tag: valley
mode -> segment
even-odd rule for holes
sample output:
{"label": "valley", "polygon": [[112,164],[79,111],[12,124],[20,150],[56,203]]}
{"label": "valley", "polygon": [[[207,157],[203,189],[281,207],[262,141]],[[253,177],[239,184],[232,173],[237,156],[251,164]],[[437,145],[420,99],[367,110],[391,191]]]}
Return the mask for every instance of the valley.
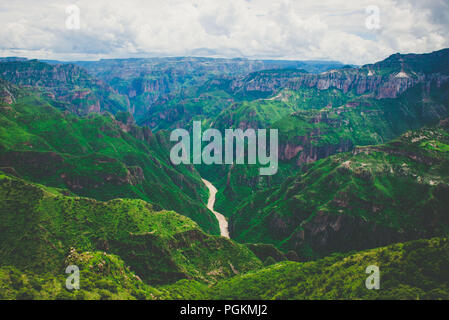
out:
{"label": "valley", "polygon": [[[6,58],[0,60],[0,299],[414,299],[449,299],[448,255],[449,201],[449,48],[425,54],[394,54],[379,62],[361,66],[349,66],[336,62],[197,58],[199,57],[116,59],[64,62]],[[278,130],[277,161],[275,174],[259,174],[268,165],[261,157],[249,161],[249,138],[245,143],[241,160],[210,164],[195,160],[195,153],[175,164],[171,156],[173,130],[182,128],[187,135],[214,128],[218,133],[213,142],[225,145],[225,130]],[[64,288],[65,267],[74,264],[81,268],[81,291],[69,291]],[[366,266],[375,264],[382,270],[382,290],[367,290],[364,285]],[[200,138],[197,146],[202,153],[210,140]],[[267,134],[266,149],[275,139]]]}

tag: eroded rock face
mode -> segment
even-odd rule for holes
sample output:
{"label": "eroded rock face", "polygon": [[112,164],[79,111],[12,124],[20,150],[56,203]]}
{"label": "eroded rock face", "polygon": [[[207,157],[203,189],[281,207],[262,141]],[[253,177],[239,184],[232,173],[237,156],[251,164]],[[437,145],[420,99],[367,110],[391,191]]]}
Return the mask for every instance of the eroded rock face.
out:
{"label": "eroded rock face", "polygon": [[0,79],[0,105],[2,104],[6,105],[10,105],[14,103],[16,99],[15,96],[17,93],[17,89],[9,83]]}
{"label": "eroded rock face", "polygon": [[298,166],[305,163],[310,163],[337,153],[350,151],[353,147],[352,141],[348,140],[343,140],[338,143],[339,144],[331,145],[316,146],[311,143],[311,136],[304,136],[302,137],[298,137],[292,142],[281,142],[279,154],[279,159],[285,161],[289,161],[293,159]]}
{"label": "eroded rock face", "polygon": [[131,166],[127,167],[127,177],[126,179],[128,184],[133,185],[138,185],[143,183],[145,179],[144,173],[142,168],[138,166]]}
{"label": "eroded rock face", "polygon": [[[316,255],[327,255],[333,252],[345,252],[377,247],[393,242],[407,241],[419,238],[429,238],[443,233],[449,221],[446,208],[449,189],[447,182],[447,170],[439,170],[447,165],[447,155],[439,146],[447,145],[447,136],[448,120],[442,120],[439,127],[410,131],[385,144],[355,147],[351,153],[340,154],[315,164],[301,166],[295,178],[287,178],[279,187],[266,189],[254,195],[249,202],[242,204],[230,218],[231,234],[233,238],[247,242],[257,242],[268,238],[271,243],[284,250],[295,250],[303,259],[312,258]],[[292,144],[283,146],[282,155],[291,157],[296,151],[295,147],[302,142],[297,140]]]}
{"label": "eroded rock face", "polygon": [[281,160],[290,160],[296,156],[299,152],[304,150],[304,148],[302,145],[298,145],[287,143],[283,146],[282,145],[280,156],[281,154]]}
{"label": "eroded rock face", "polygon": [[314,88],[319,90],[336,89],[340,90],[345,94],[352,91],[359,95],[370,95],[378,99],[389,98],[395,98],[410,88],[419,83],[428,83],[435,81],[440,84],[448,81],[448,76],[436,74],[427,75],[421,74],[411,74],[401,73],[385,75],[368,74],[362,70],[352,69],[348,71],[344,70],[338,70],[317,74],[310,74],[298,72],[286,75],[282,73],[266,73],[262,71],[253,76],[234,80],[229,85],[231,91],[236,92],[249,92],[253,91],[264,92],[271,94],[275,94],[282,89],[298,90],[304,88]]}
{"label": "eroded rock face", "polygon": [[107,111],[114,113],[118,111],[126,111],[129,107],[129,101],[126,96],[121,96],[119,103],[117,98],[119,95],[113,88],[102,81],[89,75],[86,70],[71,64],[65,64],[51,65],[35,60],[26,60],[22,61],[12,61],[0,62],[0,78],[4,79],[16,85],[33,87],[42,91],[45,96],[71,104],[70,106],[65,106],[72,112],[79,115],[85,115],[91,113],[97,113]]}
{"label": "eroded rock face", "polygon": [[449,71],[447,62],[449,55],[449,50],[445,49],[428,54],[421,55],[405,54],[395,54],[380,62],[358,68],[348,68],[332,70],[316,74],[310,74],[300,70],[287,72],[283,71],[262,71],[253,73],[245,77],[231,81],[229,85],[230,90],[234,92],[248,92],[255,91],[275,93],[284,88],[295,90],[303,88],[314,88],[319,90],[338,89],[345,94],[351,91],[359,95],[369,95],[378,99],[389,98],[394,98],[419,83],[429,83],[435,80],[439,85],[448,81]]}
{"label": "eroded rock face", "polygon": [[[297,165],[313,162],[336,153],[350,151],[354,146],[352,141],[347,139],[342,139],[335,144],[317,144],[323,133],[319,127],[312,130],[305,135],[301,136],[297,136],[289,139],[282,139],[281,137],[279,152],[279,159],[285,161],[290,161],[293,159]],[[331,119],[326,112],[322,112],[308,121],[314,124],[325,124],[331,128],[338,128],[344,125],[341,119]],[[351,105],[346,108],[353,108],[353,106]]]}
{"label": "eroded rock face", "polygon": [[332,145],[316,146],[310,145],[300,153],[299,157],[296,162],[299,166],[304,163],[310,163],[337,153],[346,152],[350,151],[353,147],[352,141],[348,140],[343,140],[338,143],[340,144]]}

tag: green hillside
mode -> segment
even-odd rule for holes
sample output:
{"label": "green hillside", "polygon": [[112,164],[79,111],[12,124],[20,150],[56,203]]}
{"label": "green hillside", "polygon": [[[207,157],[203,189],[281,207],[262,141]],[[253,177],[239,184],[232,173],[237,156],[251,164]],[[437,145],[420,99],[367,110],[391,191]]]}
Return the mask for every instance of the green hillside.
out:
{"label": "green hillside", "polygon": [[322,159],[337,153],[350,151],[359,146],[379,144],[394,139],[408,130],[418,129],[426,125],[433,125],[449,116],[449,105],[448,86],[431,82],[427,88],[422,85],[417,85],[394,99],[375,99],[370,97],[345,95],[339,90],[324,90],[319,92],[314,89],[302,89],[298,91],[282,91],[280,96],[273,100],[254,101],[236,104],[223,110],[211,123],[213,127],[223,130],[227,128],[262,128],[277,129],[279,133],[279,155],[280,161],[279,170],[276,176],[258,177],[258,166],[224,166],[212,169],[205,166],[198,166],[198,170],[219,188],[217,208],[229,217],[235,211],[236,203],[240,204],[247,197],[253,195],[255,191],[279,185],[298,170],[302,165]]}
{"label": "green hillside", "polygon": [[[395,54],[382,61],[356,68],[332,62],[274,61],[185,57],[118,59],[64,63],[0,57],[0,299],[9,299],[309,299],[449,299],[449,99],[449,48],[427,54]],[[177,127],[192,131],[193,121],[200,121],[203,129],[277,129],[279,134],[278,172],[270,176],[260,176],[260,164],[174,165],[170,159],[170,132]],[[66,290],[66,266],[75,265],[80,268],[80,290]],[[380,267],[380,290],[368,290],[365,285],[367,266]],[[212,212],[207,208],[214,199],[201,179],[208,179],[218,190]],[[227,217],[231,239],[219,236],[223,222],[218,212]]]}
{"label": "green hillside", "polygon": [[[370,299],[449,299],[449,243],[447,238],[437,238],[429,240],[421,240],[405,243],[400,243],[385,247],[344,255],[337,254],[317,261],[303,263],[283,262],[261,270],[238,276],[220,282],[212,287],[213,297],[217,299]],[[371,265],[379,266],[380,276],[380,290],[368,290],[364,284],[369,275],[365,273],[366,268]]]}
{"label": "green hillside", "polygon": [[39,92],[29,89],[18,89],[11,104],[2,103],[0,117],[0,167],[9,168],[22,178],[49,186],[67,189],[78,195],[91,197],[100,200],[107,200],[117,198],[133,198],[148,201],[162,208],[176,211],[192,218],[206,231],[218,234],[218,224],[215,218],[205,207],[204,202],[207,196],[207,191],[198,174],[192,167],[172,165],[169,159],[169,141],[163,133],[154,134],[147,128],[137,127],[122,113],[117,114],[117,118],[125,122],[118,121],[110,114],[92,114],[86,117],[80,117],[58,109],[58,104],[53,100],[42,96]]}
{"label": "green hillside", "polygon": [[87,252],[79,253],[74,250],[66,260],[66,265],[77,265],[80,269],[80,289],[71,291],[67,290],[65,286],[67,275],[62,271],[58,276],[50,273],[39,274],[29,271],[25,272],[14,267],[0,267],[0,299],[17,300],[106,300],[118,299],[123,300],[148,299],[156,299],[162,297],[162,292],[154,288],[144,284],[123,262],[119,257],[101,252]]}
{"label": "green hillside", "polygon": [[440,127],[411,131],[385,145],[358,147],[351,153],[341,153],[305,166],[296,176],[289,178],[279,187],[264,190],[256,194],[235,211],[230,220],[231,232],[232,237],[239,241],[272,243],[283,249],[294,249],[303,259],[339,251],[359,250],[395,242],[446,234],[449,230],[448,200],[449,188],[449,132],[446,120]]}
{"label": "green hillside", "polygon": [[[385,299],[423,300],[428,299],[449,299],[449,241],[445,238],[434,238],[429,240],[420,240],[348,254],[336,254],[316,261],[299,263],[295,262],[282,262],[254,271],[232,277],[210,285],[193,280],[180,280],[174,284],[155,287],[142,283],[136,275],[128,269],[118,257],[100,252],[89,252],[79,253],[73,250],[64,264],[77,264],[80,268],[80,290],[69,291],[64,288],[65,280],[64,275],[38,274],[31,272],[23,273],[12,267],[0,267],[0,297],[4,299],[192,299],[221,299],[230,300],[265,299],[315,299],[364,299],[368,300]],[[367,277],[366,268],[371,265],[379,266],[380,278],[378,290],[368,290],[365,284]]]}
{"label": "green hillside", "polygon": [[[199,172],[218,187],[217,208],[227,216],[231,216],[235,210],[246,198],[263,189],[278,186],[289,176],[293,175],[302,165],[322,159],[338,153],[351,151],[357,146],[381,144],[398,137],[406,131],[436,124],[449,116],[449,86],[445,70],[449,51],[443,50],[431,54],[421,55],[394,55],[374,65],[367,65],[360,68],[348,68],[320,74],[308,74],[302,71],[268,70],[255,72],[230,82],[228,89],[223,89],[234,99],[234,103],[229,103],[215,116],[209,113],[203,122],[205,127],[212,127],[223,131],[227,128],[248,128],[279,129],[279,171],[275,176],[265,177],[258,177],[258,166],[223,166],[212,169],[205,166],[197,166]],[[402,66],[403,75],[398,76]],[[436,67],[441,65],[441,73]]]}
{"label": "green hillside", "polygon": [[19,269],[37,273],[59,274],[72,247],[80,252],[101,250],[119,256],[138,275],[147,283],[152,284],[168,283],[185,278],[190,278],[208,282],[259,267],[261,263],[247,247],[222,237],[209,235],[203,232],[194,221],[171,211],[157,211],[148,203],[141,200],[117,199],[104,202],[82,197],[64,195],[64,190],[43,187],[2,173],[0,177],[0,221],[0,266],[13,266]]}

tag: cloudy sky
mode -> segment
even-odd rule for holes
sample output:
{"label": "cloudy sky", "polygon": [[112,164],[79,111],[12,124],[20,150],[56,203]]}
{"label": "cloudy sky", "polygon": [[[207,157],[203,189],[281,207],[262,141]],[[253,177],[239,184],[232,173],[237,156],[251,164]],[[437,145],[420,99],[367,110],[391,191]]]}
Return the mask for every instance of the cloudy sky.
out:
{"label": "cloudy sky", "polygon": [[0,2],[0,56],[18,56],[32,58],[68,60],[95,60],[101,58],[114,58],[160,56],[187,56],[236,57],[309,60],[314,59],[337,60],[345,63],[362,64],[378,61],[395,52],[408,53],[423,53],[449,47],[449,0],[320,0],[166,0],[162,1],[142,0],[52,0],[15,0]]}

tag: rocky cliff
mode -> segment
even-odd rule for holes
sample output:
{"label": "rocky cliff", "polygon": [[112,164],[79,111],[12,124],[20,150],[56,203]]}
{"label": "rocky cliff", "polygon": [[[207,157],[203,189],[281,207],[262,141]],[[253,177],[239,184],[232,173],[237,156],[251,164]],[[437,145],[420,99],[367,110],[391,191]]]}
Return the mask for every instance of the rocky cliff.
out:
{"label": "rocky cliff", "polygon": [[111,87],[100,80],[89,75],[86,70],[72,64],[60,64],[52,65],[35,60],[21,60],[17,61],[6,61],[0,62],[0,78],[17,85],[34,87],[40,89],[49,97],[66,103],[63,107],[76,114],[85,115],[93,112],[97,113],[107,111],[114,113],[118,111],[127,111],[129,106],[129,102],[126,97],[119,94]]}
{"label": "rocky cliff", "polygon": [[361,250],[393,242],[422,238],[444,233],[449,220],[446,210],[449,187],[447,121],[443,121],[438,128],[411,131],[385,145],[360,147],[354,149],[352,153],[339,154],[306,166],[295,178],[286,179],[281,186],[258,193],[238,209],[229,221],[231,236],[241,241],[256,242],[266,239],[284,249],[293,249],[305,258],[337,251]]}
{"label": "rocky cliff", "polygon": [[424,55],[407,55],[395,54],[384,60],[375,64],[366,65],[360,68],[346,68],[330,70],[319,74],[310,74],[300,70],[270,70],[256,72],[230,82],[229,89],[233,92],[243,92],[247,93],[255,91],[273,94],[282,89],[298,90],[304,88],[315,88],[319,90],[336,89],[341,90],[344,94],[352,92],[358,95],[369,95],[377,99],[390,98],[395,98],[418,83],[425,83],[436,82],[438,86],[443,82],[448,82],[449,76],[449,50],[445,49]]}
{"label": "rocky cliff", "polygon": [[282,89],[299,90],[305,88],[315,88],[319,90],[337,89],[342,91],[345,94],[352,92],[357,95],[369,95],[377,99],[390,98],[395,98],[410,88],[420,83],[428,84],[434,81],[439,85],[444,82],[448,82],[449,76],[438,74],[429,74],[409,73],[402,71],[385,75],[370,69],[368,66],[360,69],[352,69],[334,70],[318,74],[311,74],[300,72],[291,72],[287,74],[284,72],[267,72],[261,71],[240,79],[236,79],[231,82],[229,87],[232,92],[241,93],[261,92],[270,94],[275,94]]}

